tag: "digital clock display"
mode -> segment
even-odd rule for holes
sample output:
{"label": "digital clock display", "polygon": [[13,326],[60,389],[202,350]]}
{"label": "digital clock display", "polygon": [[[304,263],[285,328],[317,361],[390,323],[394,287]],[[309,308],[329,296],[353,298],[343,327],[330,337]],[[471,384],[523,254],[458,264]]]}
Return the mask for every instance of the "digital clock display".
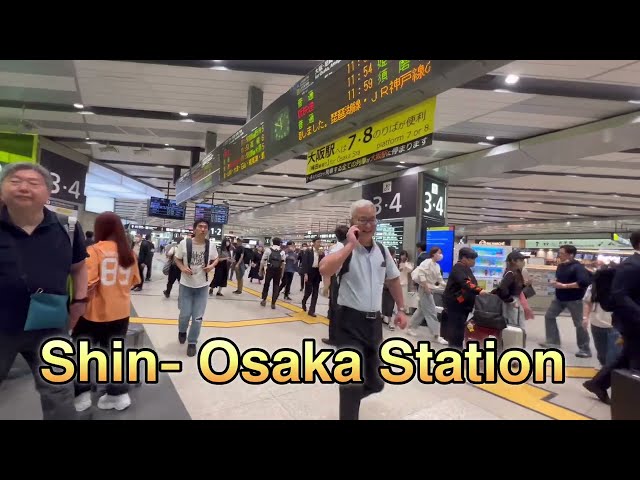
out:
{"label": "digital clock display", "polygon": [[176,198],[179,204],[213,190],[218,184],[232,181],[240,174],[246,175],[260,171],[259,165],[284,155],[291,155],[291,150],[305,144],[327,140],[333,126],[345,121],[362,119],[368,111],[429,79],[433,64],[428,60],[326,60],[313,70],[226,140],[211,153],[211,165],[204,180],[195,176],[201,162],[188,173],[182,176],[176,184]]}

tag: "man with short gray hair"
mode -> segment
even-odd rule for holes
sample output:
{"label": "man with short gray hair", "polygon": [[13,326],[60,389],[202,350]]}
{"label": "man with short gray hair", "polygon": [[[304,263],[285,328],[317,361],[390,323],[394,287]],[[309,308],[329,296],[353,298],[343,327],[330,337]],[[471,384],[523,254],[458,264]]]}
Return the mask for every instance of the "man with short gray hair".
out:
{"label": "man with short gray hair", "polygon": [[340,348],[353,348],[361,353],[363,363],[364,383],[357,385],[340,385],[340,420],[358,420],[361,400],[371,394],[382,391],[384,384],[378,373],[379,359],[379,348],[382,341],[382,318],[381,314],[383,285],[387,284],[398,310],[396,322],[401,328],[406,328],[407,322],[403,292],[400,283],[400,273],[387,248],[374,240],[377,222],[375,205],[367,200],[358,200],[351,206],[351,226],[348,231],[346,245],[341,249],[325,257],[320,264],[320,272],[322,276],[331,276],[337,274],[336,342]]}
{"label": "man with short gray hair", "polygon": [[[68,231],[56,214],[45,207],[49,199],[53,184],[50,173],[40,165],[29,163],[4,165],[0,177],[0,195],[3,205],[0,211],[0,383],[6,378],[17,355],[21,354],[29,365],[35,378],[35,385],[40,395],[44,419],[77,419],[74,404],[74,383],[53,384],[45,382],[39,371],[41,364],[40,348],[45,341],[53,337],[68,339],[68,333],[84,312],[87,300],[88,278],[85,260],[87,253],[81,228],[77,225]],[[68,285],[69,274],[73,280],[73,298],[69,298]]]}

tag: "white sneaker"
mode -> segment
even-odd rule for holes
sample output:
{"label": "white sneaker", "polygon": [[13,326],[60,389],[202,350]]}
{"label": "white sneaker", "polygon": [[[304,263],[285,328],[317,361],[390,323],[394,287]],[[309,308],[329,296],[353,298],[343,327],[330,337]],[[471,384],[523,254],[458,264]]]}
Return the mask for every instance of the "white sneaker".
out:
{"label": "white sneaker", "polygon": [[412,336],[417,336],[417,332],[413,329],[409,329],[406,331],[407,335]]}
{"label": "white sneaker", "polygon": [[106,395],[106,394],[99,399],[98,404],[98,408],[105,410],[115,409],[120,411],[128,408],[131,404],[131,400],[128,393],[116,396]]}
{"label": "white sneaker", "polygon": [[74,405],[77,412],[82,412],[90,408],[92,405],[91,391],[87,391],[74,398]]}
{"label": "white sneaker", "polygon": [[443,345],[448,345],[448,341],[447,340],[440,336],[439,335],[436,339],[438,342],[439,343]]}

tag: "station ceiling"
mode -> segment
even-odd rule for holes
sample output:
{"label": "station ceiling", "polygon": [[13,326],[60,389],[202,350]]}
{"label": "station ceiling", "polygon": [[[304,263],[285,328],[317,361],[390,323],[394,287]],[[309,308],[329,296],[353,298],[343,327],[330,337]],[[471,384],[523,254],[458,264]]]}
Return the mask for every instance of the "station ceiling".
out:
{"label": "station ceiling", "polygon": [[[450,181],[448,214],[451,225],[640,216],[640,193],[636,190],[640,173],[640,60],[518,60],[438,96],[434,142],[430,147],[306,184],[304,158],[290,159],[215,193],[215,201],[229,201],[232,228],[249,233],[300,233],[347,219],[348,205],[360,193],[354,185],[411,171],[425,171]],[[206,132],[216,132],[218,145],[246,123],[249,87],[262,89],[264,109],[322,60],[235,60],[167,61],[47,60],[43,61],[0,61],[0,126],[26,132],[36,132],[174,197],[174,170],[187,171],[193,155],[203,158]],[[116,210],[122,217],[140,222],[179,226],[177,222],[145,219],[146,205],[138,200],[117,200]],[[508,75],[518,75],[518,83],[506,83]],[[192,221],[193,208],[189,209],[186,224]]]}

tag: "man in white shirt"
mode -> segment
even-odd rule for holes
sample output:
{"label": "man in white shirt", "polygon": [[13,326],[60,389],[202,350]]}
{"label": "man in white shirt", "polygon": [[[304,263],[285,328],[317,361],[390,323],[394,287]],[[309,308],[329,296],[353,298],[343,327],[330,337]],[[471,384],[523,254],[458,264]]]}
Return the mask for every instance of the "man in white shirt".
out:
{"label": "man in white shirt", "polygon": [[[179,332],[178,336],[180,344],[188,343],[187,355],[191,357],[196,355],[196,346],[208,300],[209,274],[218,263],[218,255],[216,247],[211,245],[207,235],[210,229],[209,222],[203,219],[197,219],[194,223],[194,237],[185,239],[180,243],[174,255],[175,263],[181,272],[179,296]],[[191,320],[191,328],[188,327]]]}

